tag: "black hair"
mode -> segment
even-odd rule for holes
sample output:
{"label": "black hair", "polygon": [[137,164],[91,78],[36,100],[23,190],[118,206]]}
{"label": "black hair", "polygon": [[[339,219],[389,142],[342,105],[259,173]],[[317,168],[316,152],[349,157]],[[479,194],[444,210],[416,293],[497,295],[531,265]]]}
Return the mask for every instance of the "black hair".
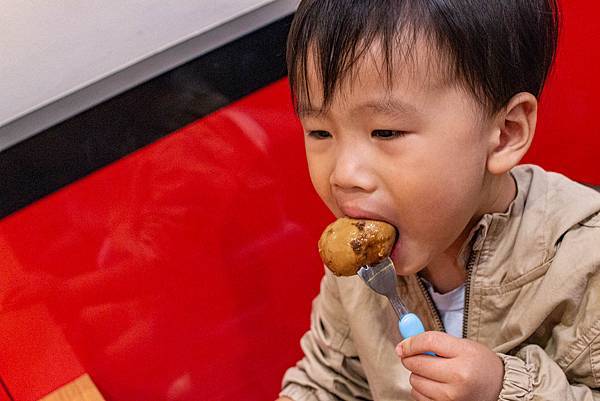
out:
{"label": "black hair", "polygon": [[525,92],[540,95],[555,56],[558,38],[559,13],[557,0],[303,0],[298,7],[289,32],[287,44],[287,67],[296,112],[301,112],[302,105],[311,105],[308,83],[308,64],[311,57],[322,88],[323,108],[327,107],[340,84],[353,71],[353,67],[376,41],[380,44],[388,83],[391,83],[394,66],[398,63],[398,56],[410,57],[417,38],[422,37],[436,50],[448,73],[448,79],[463,84],[483,105],[492,114],[500,110],[516,93]]}

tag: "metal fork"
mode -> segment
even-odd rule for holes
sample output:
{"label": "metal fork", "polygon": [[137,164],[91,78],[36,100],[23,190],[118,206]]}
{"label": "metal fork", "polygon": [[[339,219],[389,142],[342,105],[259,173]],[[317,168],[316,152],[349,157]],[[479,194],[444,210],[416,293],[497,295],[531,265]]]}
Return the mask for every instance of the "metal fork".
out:
{"label": "metal fork", "polygon": [[413,313],[410,313],[397,294],[397,278],[395,268],[392,259],[388,257],[374,265],[367,265],[360,268],[357,273],[367,285],[371,289],[379,294],[386,296],[390,302],[399,319],[399,328],[401,335],[406,338],[425,332],[424,327],[418,316]]}

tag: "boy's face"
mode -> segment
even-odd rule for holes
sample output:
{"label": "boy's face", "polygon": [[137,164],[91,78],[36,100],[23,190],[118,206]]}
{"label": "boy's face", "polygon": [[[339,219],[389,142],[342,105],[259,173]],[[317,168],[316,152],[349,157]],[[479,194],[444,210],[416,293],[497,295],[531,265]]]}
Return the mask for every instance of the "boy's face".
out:
{"label": "boy's face", "polygon": [[335,94],[330,107],[319,114],[322,90],[310,63],[308,75],[312,104],[300,117],[305,133],[305,143],[309,170],[313,184],[321,198],[335,215],[376,219],[389,222],[398,229],[399,239],[392,255],[398,274],[407,275],[419,271],[440,255],[460,246],[481,214],[488,180],[486,163],[492,126],[481,108],[467,91],[456,86],[445,83],[434,67],[426,68],[427,60],[417,47],[414,68],[404,71],[395,71],[391,89],[381,74],[382,68],[375,50],[361,60],[352,79],[346,79]]}

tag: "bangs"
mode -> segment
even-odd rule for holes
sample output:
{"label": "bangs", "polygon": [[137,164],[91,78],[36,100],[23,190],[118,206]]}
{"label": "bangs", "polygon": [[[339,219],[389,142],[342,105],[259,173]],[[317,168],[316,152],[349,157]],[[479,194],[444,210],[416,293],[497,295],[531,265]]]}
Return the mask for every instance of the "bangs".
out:
{"label": "bangs", "polygon": [[321,109],[326,110],[339,87],[345,80],[354,79],[356,66],[376,45],[381,53],[377,64],[381,66],[381,76],[387,86],[392,87],[394,72],[416,66],[416,45],[424,42],[428,61],[435,63],[436,79],[462,86],[490,113],[498,111],[515,94],[524,90],[539,97],[555,54],[558,30],[558,12],[555,0],[524,0],[517,2],[474,2],[467,0],[303,0],[300,4],[291,27],[287,43],[287,67],[295,112],[301,115],[304,108],[312,106],[308,77],[319,83],[322,100]]}
{"label": "bangs", "polygon": [[297,114],[303,114],[303,109],[312,107],[309,85],[309,72],[317,75],[310,77],[319,83],[322,96],[321,109],[326,110],[339,87],[347,79],[353,80],[357,65],[367,56],[372,48],[376,47],[381,54],[377,64],[381,66],[379,73],[386,86],[392,87],[394,71],[402,65],[414,66],[416,57],[414,50],[418,39],[424,38],[430,50],[435,47],[437,57],[440,57],[439,41],[433,39],[426,23],[426,15],[419,9],[407,6],[407,2],[395,1],[387,2],[391,7],[381,7],[376,4],[382,2],[358,1],[339,2],[314,0],[306,2],[305,9],[297,14],[296,23],[292,26],[288,39],[287,66],[294,107]]}

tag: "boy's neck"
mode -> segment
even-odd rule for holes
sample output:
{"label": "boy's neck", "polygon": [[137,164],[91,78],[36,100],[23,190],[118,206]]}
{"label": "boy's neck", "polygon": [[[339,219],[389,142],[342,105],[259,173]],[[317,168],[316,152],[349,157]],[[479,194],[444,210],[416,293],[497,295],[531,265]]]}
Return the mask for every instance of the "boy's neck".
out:
{"label": "boy's neck", "polygon": [[509,173],[500,177],[496,177],[496,183],[490,187],[497,190],[491,191],[481,210],[473,217],[468,225],[458,238],[446,251],[430,262],[428,266],[420,274],[430,282],[437,292],[442,293],[446,293],[458,287],[465,282],[466,274],[464,263],[458,260],[458,256],[472,229],[480,220],[484,214],[493,213],[502,213],[506,211],[516,196],[517,192],[517,188],[513,178]]}
{"label": "boy's neck", "polygon": [[420,273],[433,287],[438,293],[443,294],[449,292],[463,284],[465,280],[465,268],[459,264],[457,258],[451,256],[447,253],[444,253],[434,260],[424,269]]}

